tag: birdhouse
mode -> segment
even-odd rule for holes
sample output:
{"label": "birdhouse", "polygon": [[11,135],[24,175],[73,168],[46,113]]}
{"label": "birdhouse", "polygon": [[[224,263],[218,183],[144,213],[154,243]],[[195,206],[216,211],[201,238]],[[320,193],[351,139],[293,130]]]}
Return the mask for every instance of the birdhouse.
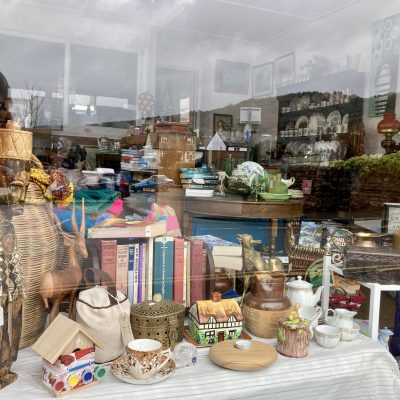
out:
{"label": "birdhouse", "polygon": [[33,350],[43,357],[41,378],[42,382],[47,389],[57,397],[74,392],[86,387],[99,383],[98,378],[104,375],[104,371],[100,368],[95,366],[95,345],[103,349],[104,345],[89,332],[78,323],[60,314],[59,314],[35,343],[32,347]]}
{"label": "birdhouse", "polygon": [[225,340],[240,339],[242,335],[243,317],[239,304],[235,299],[221,299],[221,294],[218,292],[214,292],[209,300],[201,300],[193,303],[189,310],[189,323],[188,330],[191,337],[199,344],[211,344]]}

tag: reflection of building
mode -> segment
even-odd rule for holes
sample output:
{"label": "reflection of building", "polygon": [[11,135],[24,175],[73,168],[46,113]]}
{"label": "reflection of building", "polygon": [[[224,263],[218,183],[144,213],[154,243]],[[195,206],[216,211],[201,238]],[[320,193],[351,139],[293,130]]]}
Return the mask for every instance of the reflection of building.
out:
{"label": "reflection of building", "polygon": [[[182,167],[190,168],[194,167],[195,163],[196,139],[195,135],[187,133],[187,126],[185,126],[186,132],[180,125],[172,124],[169,128],[163,127],[161,132],[159,132],[156,124],[156,130],[158,133],[158,146],[159,152],[158,173],[166,176],[174,180],[175,184],[180,184],[180,178],[179,174]],[[179,132],[179,130],[184,131],[184,132]]]}

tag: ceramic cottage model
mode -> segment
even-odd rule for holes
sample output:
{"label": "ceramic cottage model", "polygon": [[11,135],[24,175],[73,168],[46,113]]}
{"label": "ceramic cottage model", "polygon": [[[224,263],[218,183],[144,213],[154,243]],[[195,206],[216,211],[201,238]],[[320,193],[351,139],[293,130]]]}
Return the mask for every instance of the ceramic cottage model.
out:
{"label": "ceramic cottage model", "polygon": [[188,328],[190,335],[198,344],[211,344],[225,340],[239,339],[242,334],[243,316],[239,305],[235,299],[221,299],[221,294],[218,292],[213,292],[211,300],[203,300],[193,303],[189,311],[189,318],[190,322]]}
{"label": "ceramic cottage model", "polygon": [[67,391],[71,393],[99,382],[95,375],[100,376],[95,373],[95,346],[104,348],[103,344],[93,336],[79,324],[59,314],[31,348],[43,357],[41,379],[46,388],[58,397],[63,396]]}

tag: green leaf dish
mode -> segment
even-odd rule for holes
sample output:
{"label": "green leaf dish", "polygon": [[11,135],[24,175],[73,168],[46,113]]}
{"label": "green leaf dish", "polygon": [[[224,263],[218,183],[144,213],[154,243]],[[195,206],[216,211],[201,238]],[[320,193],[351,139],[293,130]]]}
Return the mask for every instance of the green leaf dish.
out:
{"label": "green leaf dish", "polygon": [[266,192],[262,192],[258,195],[264,200],[275,200],[283,201],[287,200],[291,198],[292,194],[289,193],[285,194],[279,194]]}

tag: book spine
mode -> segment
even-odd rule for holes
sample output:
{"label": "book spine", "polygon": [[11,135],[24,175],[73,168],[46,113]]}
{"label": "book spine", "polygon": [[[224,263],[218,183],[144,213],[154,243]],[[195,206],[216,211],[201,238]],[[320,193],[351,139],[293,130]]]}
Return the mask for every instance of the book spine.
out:
{"label": "book spine", "polygon": [[128,246],[129,253],[128,264],[128,298],[131,304],[133,304],[134,296],[133,297],[134,281],[134,260],[135,244],[131,242]]}
{"label": "book spine", "polygon": [[185,242],[183,238],[174,238],[174,272],[173,289],[174,293],[173,297],[174,301],[183,304],[183,292],[184,270],[184,242]]}
{"label": "book spine", "polygon": [[108,274],[114,283],[116,282],[116,267],[117,245],[117,240],[101,240],[101,255],[100,253],[101,261],[101,269]]}
{"label": "book spine", "polygon": [[126,295],[127,295],[127,289],[128,269],[129,253],[129,249],[127,244],[117,244],[117,251],[116,258],[117,256],[116,267],[116,288]]}
{"label": "book spine", "polygon": [[141,281],[142,293],[142,301],[145,301],[147,298],[147,271],[147,264],[148,260],[147,253],[147,243],[143,242],[145,243],[142,243],[142,277]]}
{"label": "book spine", "polygon": [[146,260],[147,258],[146,273],[146,296],[147,300],[152,300],[153,294],[153,285],[154,253],[154,239],[150,238],[147,243],[147,255]]}
{"label": "book spine", "polygon": [[139,305],[143,300],[142,284],[143,272],[143,245],[141,242],[139,245],[139,258],[138,277],[138,298],[137,300]]}
{"label": "book spine", "polygon": [[155,239],[155,244],[154,259],[155,259],[153,271],[153,293],[161,293],[163,299],[172,300],[173,296],[173,263],[174,259],[173,252],[173,247],[174,241],[172,237],[160,237]]}
{"label": "book spine", "polygon": [[[190,306],[189,301],[189,297],[188,299],[187,293],[189,285],[186,283],[189,282],[190,276],[190,244],[189,242],[185,240],[184,243],[184,262],[183,267],[184,265],[183,276],[183,303],[184,305],[189,307]],[[189,280],[188,277],[188,273],[189,275]]]}
{"label": "book spine", "polygon": [[197,301],[206,299],[206,286],[205,259],[205,255],[203,252],[203,242],[200,240],[190,239],[191,243],[190,278],[190,303],[192,304]]}
{"label": "book spine", "polygon": [[133,274],[134,278],[133,293],[133,304],[138,304],[138,281],[139,261],[139,252],[140,244],[136,242],[135,246],[134,255],[134,270]]}

